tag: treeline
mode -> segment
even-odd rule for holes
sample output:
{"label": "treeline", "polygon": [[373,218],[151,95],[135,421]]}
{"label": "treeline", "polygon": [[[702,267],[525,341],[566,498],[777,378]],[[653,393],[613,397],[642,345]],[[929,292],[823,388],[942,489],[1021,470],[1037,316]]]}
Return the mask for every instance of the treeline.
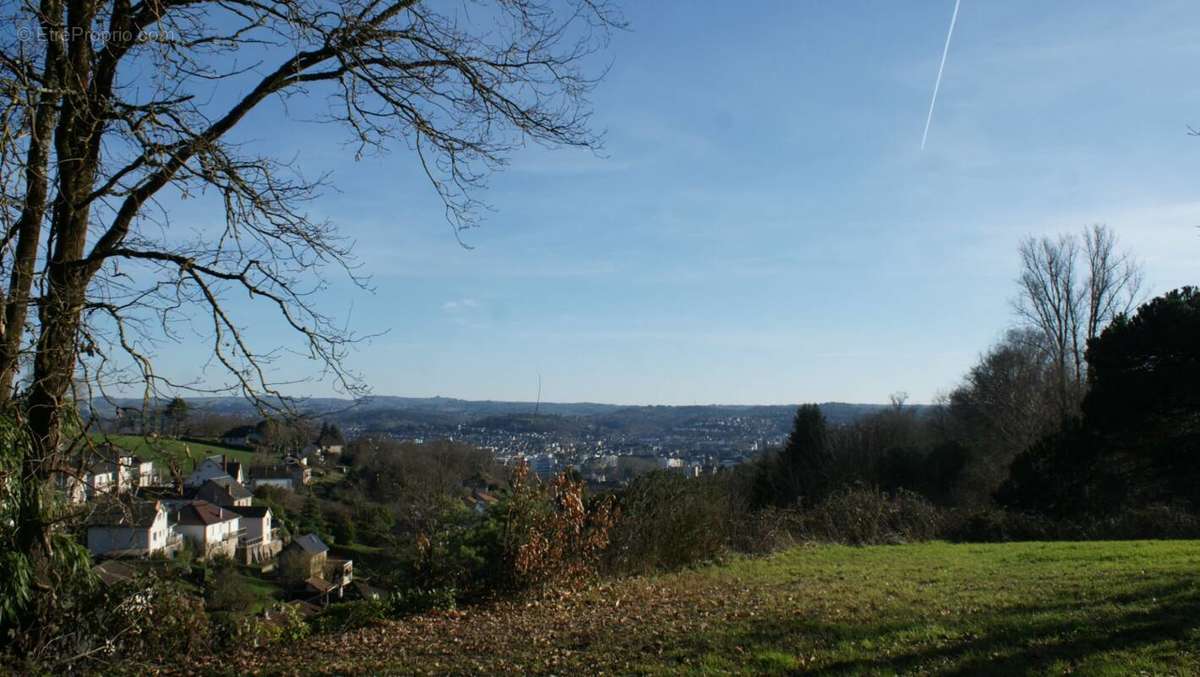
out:
{"label": "treeline", "polygon": [[1111,231],[1095,226],[1078,237],[1031,239],[1020,246],[1022,269],[1015,305],[1023,322],[986,351],[939,407],[917,414],[895,397],[891,408],[847,425],[829,427],[814,404],[799,408],[786,446],[759,462],[745,500],[753,507],[814,509],[834,495],[865,489],[888,497],[907,492],[947,511],[943,534],[969,538],[1038,537],[1145,537],[1198,535],[1196,515],[1200,500],[1200,293],[1190,287],[1172,291],[1138,307],[1141,274],[1130,254],[1118,250]]}

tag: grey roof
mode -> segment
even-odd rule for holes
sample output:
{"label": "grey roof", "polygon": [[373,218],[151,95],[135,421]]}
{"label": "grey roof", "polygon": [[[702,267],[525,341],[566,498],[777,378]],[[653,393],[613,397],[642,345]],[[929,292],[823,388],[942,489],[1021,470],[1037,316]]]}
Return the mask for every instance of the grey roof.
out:
{"label": "grey roof", "polygon": [[295,471],[293,466],[283,465],[263,465],[259,466],[249,466],[248,475],[251,479],[294,479],[295,475]]}
{"label": "grey roof", "polygon": [[117,500],[99,501],[87,520],[88,526],[105,527],[148,528],[152,526],[161,508],[159,501],[134,501],[128,502]]}
{"label": "grey roof", "polygon": [[310,533],[295,538],[292,543],[306,552],[317,554],[327,552],[329,548],[321,540],[316,534]]}
{"label": "grey roof", "polygon": [[205,484],[211,483],[217,485],[225,490],[234,499],[252,498],[252,493],[243,485],[231,477],[225,476],[220,476],[207,480]]}

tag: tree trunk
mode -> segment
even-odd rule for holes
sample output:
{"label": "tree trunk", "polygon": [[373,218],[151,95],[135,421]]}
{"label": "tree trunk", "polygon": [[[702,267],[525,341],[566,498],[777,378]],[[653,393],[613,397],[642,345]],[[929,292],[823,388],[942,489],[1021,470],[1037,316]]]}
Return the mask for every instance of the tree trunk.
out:
{"label": "tree trunk", "polygon": [[[60,86],[64,55],[61,43],[48,38],[45,43],[44,85],[36,95],[24,170],[25,193],[17,228],[17,238],[7,296],[3,312],[3,326],[0,330],[0,406],[11,401],[13,383],[20,366],[20,349],[25,328],[39,244],[48,201],[49,173],[49,158],[61,95],[54,93]],[[52,18],[61,16],[62,6],[60,0],[43,0],[40,7],[44,35],[51,36],[50,27]]]}

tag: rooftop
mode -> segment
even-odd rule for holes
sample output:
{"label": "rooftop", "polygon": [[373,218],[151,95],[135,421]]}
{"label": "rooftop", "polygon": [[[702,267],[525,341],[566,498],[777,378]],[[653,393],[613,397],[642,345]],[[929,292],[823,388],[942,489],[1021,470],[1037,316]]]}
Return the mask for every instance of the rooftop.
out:
{"label": "rooftop", "polygon": [[316,554],[327,552],[329,549],[316,534],[310,533],[298,537],[293,540],[292,544],[309,553]]}
{"label": "rooftop", "polygon": [[152,526],[162,508],[160,503],[156,500],[148,501],[125,501],[113,499],[96,502],[87,520],[89,526],[106,527],[148,528]]}
{"label": "rooftop", "polygon": [[228,509],[223,508],[202,500],[197,500],[184,506],[179,510],[177,522],[184,525],[209,525],[239,519],[239,515]]}

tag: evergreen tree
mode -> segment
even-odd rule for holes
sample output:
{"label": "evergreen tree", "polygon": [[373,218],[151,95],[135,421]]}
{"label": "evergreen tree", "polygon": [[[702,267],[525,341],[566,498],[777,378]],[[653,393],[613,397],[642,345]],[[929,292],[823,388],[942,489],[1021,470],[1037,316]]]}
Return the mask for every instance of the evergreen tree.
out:
{"label": "evergreen tree", "polygon": [[340,429],[336,423],[323,422],[317,440],[318,446],[325,447],[344,444],[344,438]]}
{"label": "evergreen tree", "polygon": [[799,503],[808,506],[815,505],[828,495],[830,489],[832,458],[829,448],[827,425],[818,405],[809,404],[800,406],[795,416],[792,431],[783,450],[773,459],[763,464],[755,484],[756,503],[789,506]]}
{"label": "evergreen tree", "polygon": [[298,535],[309,533],[315,533],[322,537],[327,535],[328,530],[318,501],[311,496],[305,498],[298,523]]}
{"label": "evergreen tree", "polygon": [[169,402],[164,411],[164,415],[170,427],[170,431],[172,435],[179,435],[189,416],[189,406],[186,401],[179,397],[175,397]]}
{"label": "evergreen tree", "polygon": [[1018,458],[997,498],[1008,507],[1066,517],[1093,514],[1112,514],[1124,509],[1160,503],[1184,502],[1200,508],[1200,390],[1195,386],[1200,378],[1200,290],[1188,287],[1168,293],[1145,304],[1131,317],[1120,316],[1088,345],[1087,358],[1091,389],[1083,402],[1083,420],[1033,445]]}
{"label": "evergreen tree", "polygon": [[331,526],[332,534],[337,544],[342,545],[350,544],[356,542],[356,530],[354,522],[348,512],[342,511],[333,512]]}

